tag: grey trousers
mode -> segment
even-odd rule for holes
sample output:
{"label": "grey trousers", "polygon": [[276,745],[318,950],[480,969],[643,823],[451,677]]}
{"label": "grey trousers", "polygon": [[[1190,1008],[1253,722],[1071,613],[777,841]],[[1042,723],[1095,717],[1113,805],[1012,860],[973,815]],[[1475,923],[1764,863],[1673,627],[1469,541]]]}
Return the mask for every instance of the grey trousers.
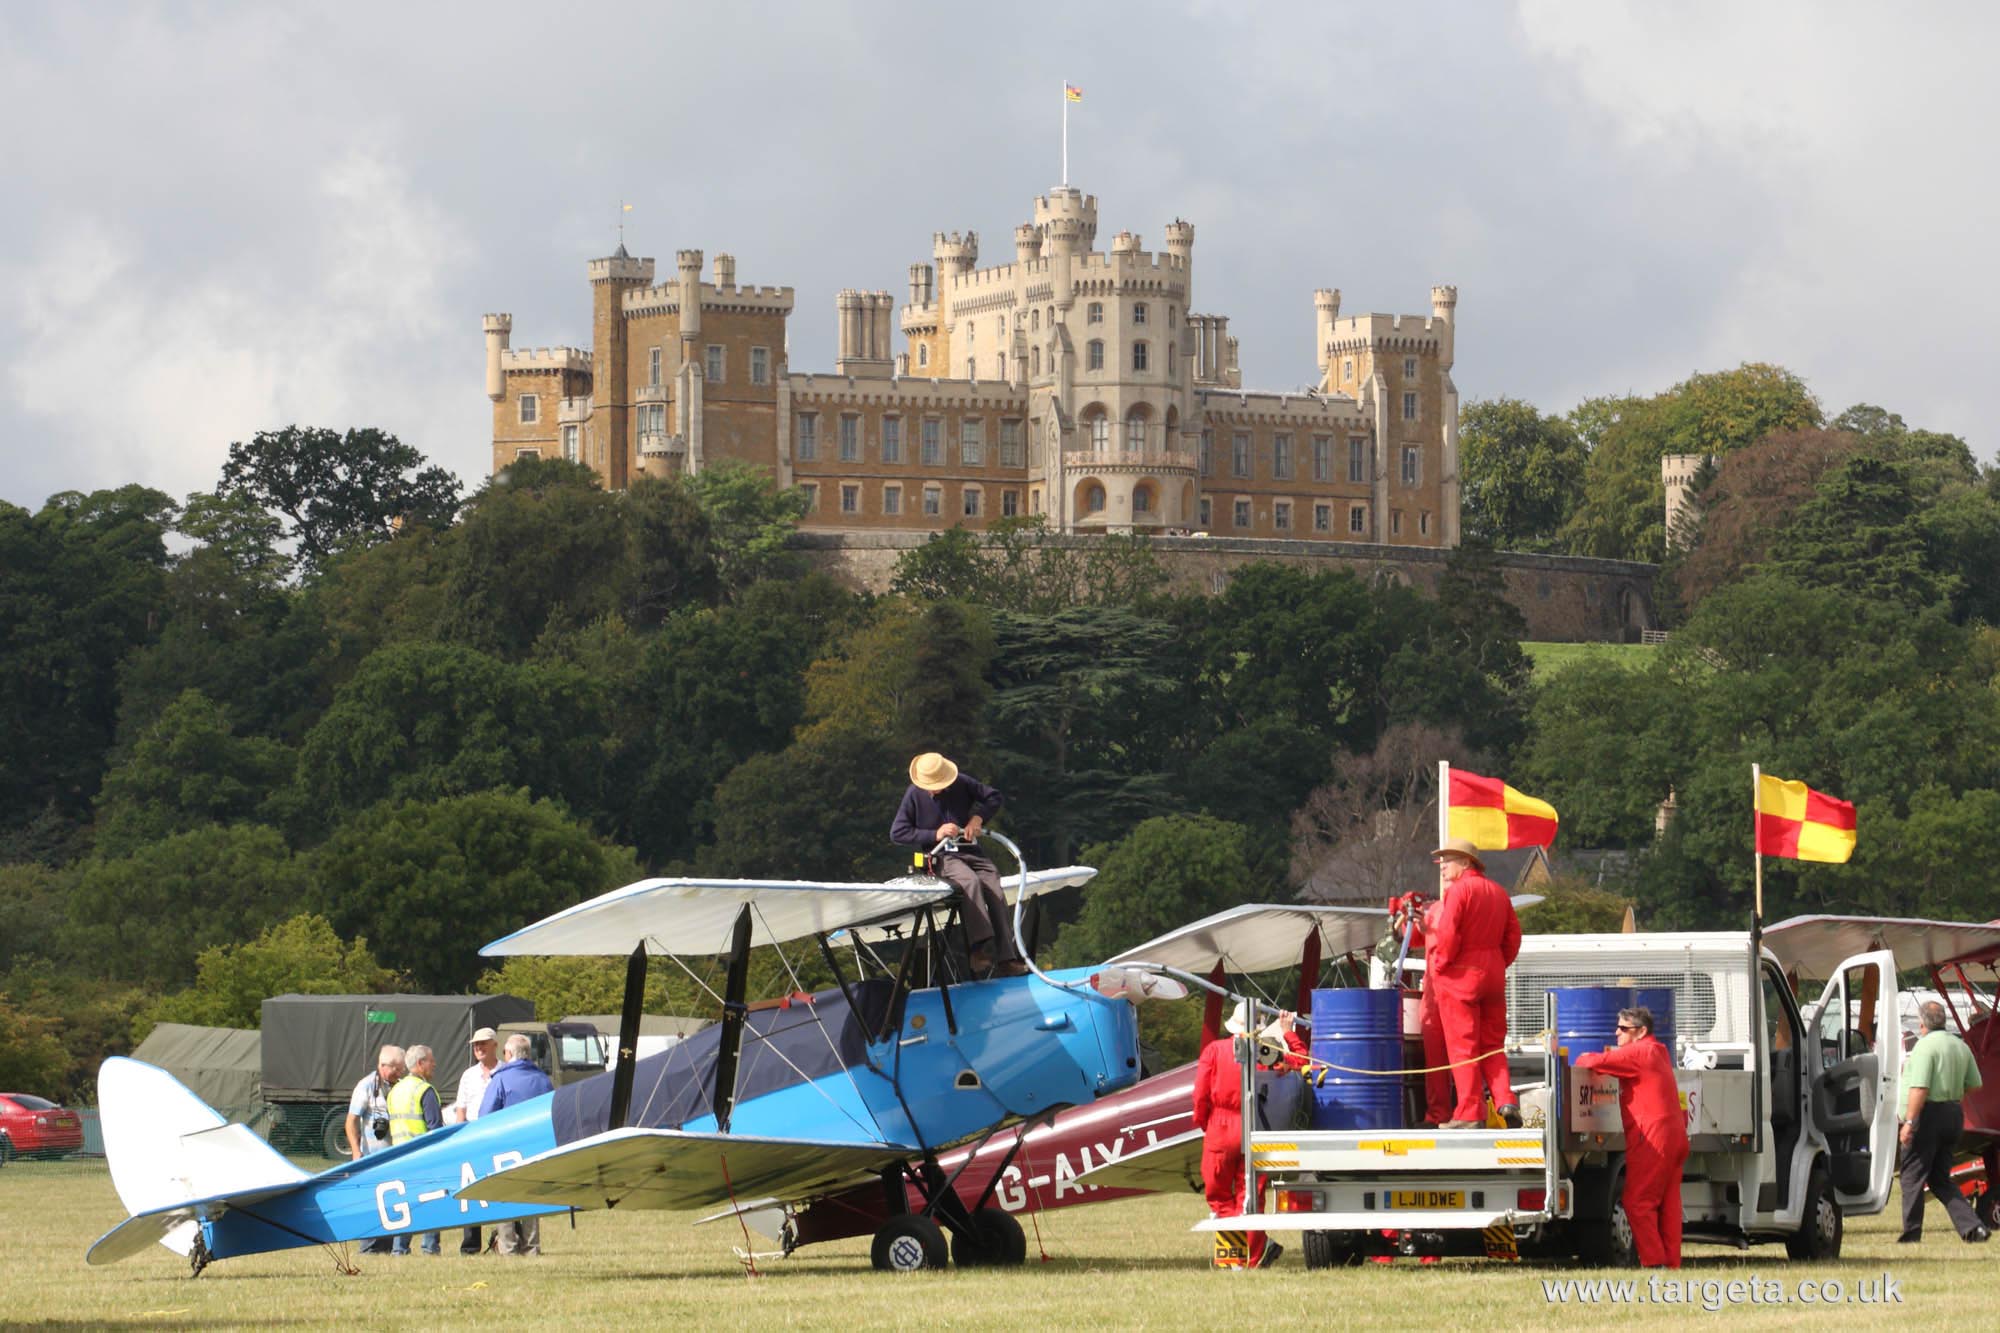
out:
{"label": "grey trousers", "polygon": [[1980,1227],[1976,1214],[1951,1179],[1952,1156],[1964,1122],[1960,1103],[1926,1103],[1920,1110],[1912,1143],[1904,1148],[1899,1164],[1904,1239],[1920,1238],[1923,1227],[1924,1193],[1926,1187],[1943,1204],[1961,1239]]}
{"label": "grey trousers", "polygon": [[498,1253],[502,1255],[522,1254],[539,1255],[539,1217],[530,1217],[497,1224],[493,1229]]}
{"label": "grey trousers", "polygon": [[963,893],[961,912],[972,948],[976,951],[992,946],[997,962],[1006,962],[1020,957],[1013,934],[1012,923],[996,866],[988,858],[967,852],[942,854],[938,859],[938,874]]}

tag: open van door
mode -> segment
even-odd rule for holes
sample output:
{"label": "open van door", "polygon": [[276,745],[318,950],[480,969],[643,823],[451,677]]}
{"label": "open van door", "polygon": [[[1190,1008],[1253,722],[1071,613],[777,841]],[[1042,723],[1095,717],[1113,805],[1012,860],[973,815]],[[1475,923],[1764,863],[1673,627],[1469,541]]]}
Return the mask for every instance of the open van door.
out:
{"label": "open van door", "polygon": [[1828,1143],[1831,1181],[1842,1210],[1853,1215],[1880,1213],[1887,1206],[1898,1154],[1896,1088],[1902,1053],[1894,954],[1888,950],[1853,956],[1842,962],[1807,1020],[1817,1051],[1807,1054],[1813,1118]]}

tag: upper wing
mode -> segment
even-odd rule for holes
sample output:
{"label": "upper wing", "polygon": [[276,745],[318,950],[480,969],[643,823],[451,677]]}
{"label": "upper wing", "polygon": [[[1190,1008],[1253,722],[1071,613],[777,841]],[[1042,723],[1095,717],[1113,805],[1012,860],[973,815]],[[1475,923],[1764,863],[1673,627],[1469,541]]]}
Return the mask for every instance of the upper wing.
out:
{"label": "upper wing", "polygon": [[874,1178],[884,1166],[919,1155],[920,1149],[907,1145],[790,1139],[624,1127],[545,1152],[457,1190],[457,1198],[560,1207],[687,1209],[746,1195],[788,1201],[814,1197]]}
{"label": "upper wing", "polygon": [[1764,929],[1763,942],[1784,964],[1811,978],[1826,979],[1846,958],[1879,949],[1892,951],[1899,971],[1989,955],[2000,949],[2000,924],[1851,916],[1799,916]]}
{"label": "upper wing", "polygon": [[1245,974],[1280,970],[1299,964],[1305,940],[1316,929],[1320,934],[1324,959],[1372,948],[1389,927],[1386,909],[1336,906],[1249,904],[1213,915],[1125,951],[1107,961],[1107,966],[1142,961],[1166,965],[1201,975],[1210,971],[1219,961],[1228,971]]}
{"label": "upper wing", "polygon": [[1201,1160],[1204,1138],[1203,1130],[1192,1129],[1080,1173],[1076,1183],[1092,1186],[1163,1192],[1202,1188]]}
{"label": "upper wing", "polygon": [[734,923],[744,905],[752,907],[752,946],[779,943],[904,914],[952,894],[950,885],[927,880],[901,884],[670,878],[642,880],[573,906],[483,947],[482,955],[626,955],[643,941],[651,952],[667,954],[717,954],[729,951]]}
{"label": "upper wing", "polygon": [[[1028,872],[1026,894],[1031,899],[1056,890],[1080,886],[1096,876],[1097,872],[1093,867],[1070,866]],[[844,942],[851,937],[870,944],[901,937],[908,933],[902,924],[860,925],[849,931],[841,932],[837,942]],[[1022,877],[1017,873],[1001,875],[1001,883],[1007,904],[1012,907],[1022,896]],[[913,876],[893,881],[882,887],[935,887],[943,882],[929,877]],[[945,891],[950,892],[950,885],[945,885]]]}

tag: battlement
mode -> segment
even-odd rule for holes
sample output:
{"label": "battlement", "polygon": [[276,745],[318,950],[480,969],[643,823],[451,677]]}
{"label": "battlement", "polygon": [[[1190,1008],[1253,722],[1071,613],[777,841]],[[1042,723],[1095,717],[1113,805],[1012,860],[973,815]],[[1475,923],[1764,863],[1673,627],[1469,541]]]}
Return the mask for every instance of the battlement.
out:
{"label": "battlement", "polygon": [[483,316],[483,331],[487,333],[510,333],[512,326],[512,313],[488,313]]}
{"label": "battlement", "polygon": [[[731,285],[724,287],[709,283],[699,283],[702,308],[749,313],[774,313],[789,314],[794,305],[794,288],[786,286]],[[623,312],[628,316],[680,312],[682,287],[676,282],[631,290],[624,293],[622,300]]]}
{"label": "battlement", "polygon": [[1455,307],[1458,297],[1456,285],[1434,285],[1431,289],[1431,299],[1434,310],[1445,310]]}
{"label": "battlement", "polygon": [[652,257],[636,258],[625,253],[621,244],[619,252],[609,257],[590,260],[587,265],[590,282],[622,281],[650,283],[654,277],[655,261]]}
{"label": "battlement", "polygon": [[1345,351],[1389,344],[1404,346],[1423,344],[1436,349],[1449,327],[1448,321],[1436,316],[1398,315],[1371,313],[1332,320],[1330,345],[1334,350]]}
{"label": "battlement", "polygon": [[587,372],[592,369],[592,352],[572,347],[540,347],[542,348],[508,349],[501,352],[501,367],[505,372],[544,373],[569,370]]}
{"label": "battlement", "polygon": [[1206,414],[1214,420],[1239,423],[1252,419],[1263,421],[1298,420],[1309,427],[1348,428],[1365,419],[1362,407],[1355,399],[1344,394],[1304,391],[1283,392],[1231,389],[1201,388],[1195,392]]}
{"label": "battlement", "polygon": [[927,378],[788,372],[786,376],[794,409],[831,405],[896,407],[906,412],[935,410],[1024,412],[1029,398],[1027,387],[1002,380],[932,379]]}

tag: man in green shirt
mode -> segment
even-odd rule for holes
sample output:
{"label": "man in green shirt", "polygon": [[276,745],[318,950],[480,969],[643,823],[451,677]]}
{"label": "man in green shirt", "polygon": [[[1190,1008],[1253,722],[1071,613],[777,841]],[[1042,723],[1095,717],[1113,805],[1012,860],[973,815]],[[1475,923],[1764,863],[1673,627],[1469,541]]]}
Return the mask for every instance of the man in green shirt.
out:
{"label": "man in green shirt", "polygon": [[1943,1203],[1962,1240],[1982,1243],[1990,1236],[1951,1178],[1952,1157],[1963,1127],[1962,1098],[1968,1088],[1980,1088],[1982,1081],[1972,1053],[1958,1036],[1946,1030],[1947,1013],[1941,1003],[1931,1000],[1920,1007],[1924,1034],[1904,1059],[1902,1078],[1903,1115],[1899,1136],[1902,1147],[1900,1174],[1904,1220],[1900,1243],[1921,1241],[1925,1186]]}

